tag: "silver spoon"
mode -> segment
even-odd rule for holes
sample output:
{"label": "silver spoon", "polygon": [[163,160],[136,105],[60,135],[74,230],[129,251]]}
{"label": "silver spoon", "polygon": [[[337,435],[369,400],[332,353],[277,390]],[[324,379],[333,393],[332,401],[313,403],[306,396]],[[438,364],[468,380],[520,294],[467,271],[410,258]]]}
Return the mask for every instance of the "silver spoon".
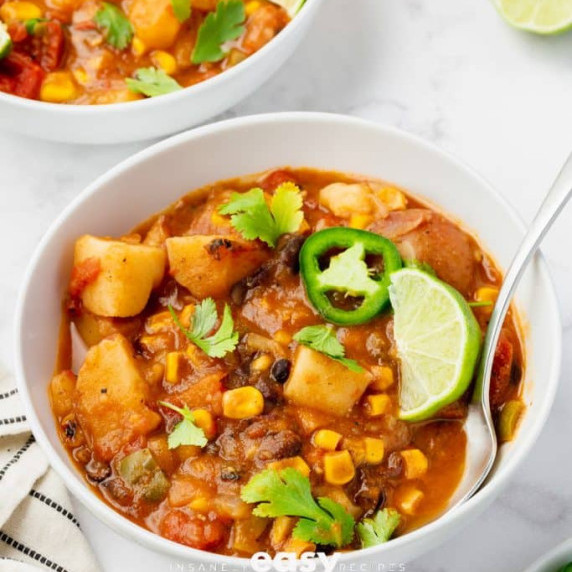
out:
{"label": "silver spoon", "polygon": [[464,474],[462,480],[449,504],[450,508],[467,500],[477,492],[492,469],[498,450],[498,444],[492,417],[489,398],[492,368],[496,349],[503,324],[514,293],[529,262],[555,220],[572,195],[572,155],[570,155],[545,198],[518,250],[503,281],[486,333],[475,388],[465,424],[465,429],[467,436],[467,450]]}

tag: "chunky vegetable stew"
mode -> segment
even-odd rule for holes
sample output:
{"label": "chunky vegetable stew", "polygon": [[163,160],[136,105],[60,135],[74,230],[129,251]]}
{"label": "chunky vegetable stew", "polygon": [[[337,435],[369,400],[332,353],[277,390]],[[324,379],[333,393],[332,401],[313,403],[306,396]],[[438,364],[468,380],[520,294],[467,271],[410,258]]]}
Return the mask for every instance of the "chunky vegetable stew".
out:
{"label": "chunky vegetable stew", "polygon": [[[373,546],[421,526],[444,510],[463,473],[466,437],[463,427],[480,339],[488,321],[502,276],[474,238],[451,220],[386,182],[327,172],[283,169],[219,183],[190,194],[121,238],[84,235],[77,239],[65,308],[58,366],[49,391],[61,439],[92,489],[121,514],[153,532],[186,546],[245,557],[257,552],[351,549]],[[512,440],[524,406],[519,397],[524,361],[515,316],[509,315],[495,357],[491,398],[500,439]],[[429,318],[420,315],[403,325],[408,312],[428,301],[405,295],[412,284],[427,284],[435,299],[431,330],[413,337],[429,343],[413,374],[409,369],[413,347],[398,343]],[[430,406],[407,403],[417,382],[445,376],[445,391],[429,395]],[[453,327],[466,327],[475,343],[466,347],[448,337],[445,308],[455,317]],[[79,371],[71,371],[71,331],[76,331],[88,348]],[[447,372],[458,350],[466,374],[454,379]]]}
{"label": "chunky vegetable stew", "polygon": [[0,0],[0,91],[19,96],[53,103],[104,104],[123,102],[170,93],[208,79],[234,66],[263,47],[288,24],[290,16],[278,0]]}

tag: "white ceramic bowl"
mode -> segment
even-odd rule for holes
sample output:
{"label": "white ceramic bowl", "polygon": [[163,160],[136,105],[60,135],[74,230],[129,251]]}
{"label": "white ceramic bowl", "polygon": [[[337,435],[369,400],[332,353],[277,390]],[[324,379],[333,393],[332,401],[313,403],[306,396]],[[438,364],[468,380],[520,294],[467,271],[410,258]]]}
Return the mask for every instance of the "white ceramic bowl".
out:
{"label": "white ceramic bowl", "polygon": [[525,572],[558,572],[559,569],[572,561],[572,539],[568,539],[534,562]]}
{"label": "white ceramic bowl", "polygon": [[108,105],[75,105],[55,104],[22,98],[0,92],[0,131],[7,130],[45,139],[69,143],[98,144],[115,144],[160,137],[173,134],[198,124],[230,108],[255,91],[279,69],[292,54],[310,28],[323,0],[308,0],[298,14],[274,39],[257,52],[238,65],[208,80],[180,91],[159,97]]}
{"label": "white ceramic bowl", "polygon": [[[236,564],[242,560],[202,552],[179,545],[142,529],[112,510],[90,491],[70,461],[57,436],[46,388],[54,367],[62,298],[69,276],[74,240],[83,233],[118,236],[191,190],[215,181],[281,166],[324,168],[378,177],[397,184],[439,206],[475,231],[485,248],[492,252],[502,267],[506,267],[523,234],[523,226],[510,207],[486,182],[458,161],[438,149],[402,132],[348,117],[323,114],[287,113],[241,118],[203,127],[168,139],[127,160],[96,181],[66,209],[44,237],[33,258],[21,291],[15,329],[17,378],[35,436],[69,489],[100,519],[129,538],[178,558],[201,562]],[[341,562],[398,562],[410,560],[424,551],[433,548],[483,511],[502,489],[530,450],[545,422],[553,400],[559,376],[561,344],[561,332],[557,302],[544,260],[538,255],[524,277],[517,300],[527,324],[526,402],[530,405],[514,444],[504,447],[488,484],[469,502],[424,527],[381,546],[364,551],[342,554]]]}

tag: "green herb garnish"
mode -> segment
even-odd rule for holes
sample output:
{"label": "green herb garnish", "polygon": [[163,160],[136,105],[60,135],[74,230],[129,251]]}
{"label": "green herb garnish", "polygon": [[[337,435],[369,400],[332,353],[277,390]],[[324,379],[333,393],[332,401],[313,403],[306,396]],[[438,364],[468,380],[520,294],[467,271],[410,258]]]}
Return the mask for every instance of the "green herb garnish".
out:
{"label": "green herb garnish", "polygon": [[214,328],[217,318],[217,312],[215,303],[212,298],[207,298],[196,306],[192,319],[192,326],[190,330],[183,327],[178,318],[173,308],[169,304],[169,310],[176,325],[190,341],[211,357],[216,358],[221,358],[227,353],[234,350],[238,342],[238,332],[233,331],[234,325],[230,307],[225,303],[222,321],[218,330],[212,335],[207,338],[207,334]]}
{"label": "green herb garnish", "polygon": [[219,207],[219,212],[224,215],[231,215],[231,224],[247,240],[259,239],[267,243],[270,247],[275,247],[281,235],[298,230],[303,219],[302,204],[302,198],[298,187],[292,183],[284,183],[277,188],[270,202],[270,209],[266,202],[263,190],[259,188],[255,188],[245,193],[232,193],[229,202]]}
{"label": "green herb garnish", "polygon": [[468,305],[473,308],[484,307],[488,307],[493,305],[494,303],[491,301],[475,301],[473,302],[468,302]]}
{"label": "green herb garnish", "polygon": [[400,514],[395,509],[385,508],[377,512],[373,518],[366,518],[356,525],[357,532],[362,542],[362,547],[367,548],[387,542],[391,537],[400,522],[401,518]]}
{"label": "green herb garnish", "polygon": [[230,0],[226,1],[220,0],[217,5],[216,11],[209,13],[201,25],[198,32],[197,39],[191,58],[192,64],[199,64],[205,62],[216,62],[221,60],[226,56],[226,52],[222,50],[222,45],[226,42],[234,40],[241,36],[245,29],[243,25],[246,17],[243,2],[239,0]]}
{"label": "green herb garnish", "polygon": [[162,70],[150,67],[151,68],[141,68],[135,71],[135,78],[127,78],[125,81],[129,89],[136,93],[140,93],[146,96],[151,97],[162,95],[174,92],[182,89],[182,86],[174,79],[168,75]]}
{"label": "green herb garnish", "polygon": [[203,447],[209,442],[203,430],[195,425],[195,420],[192,411],[185,405],[182,409],[168,402],[160,401],[159,404],[172,410],[180,414],[183,418],[174,428],[168,437],[168,445],[169,449],[173,449],[183,445],[191,445]]}
{"label": "green herb garnish", "polygon": [[175,16],[181,23],[189,19],[191,15],[191,4],[190,0],[171,0],[171,3]]}
{"label": "green herb garnish", "polygon": [[125,49],[130,43],[133,37],[134,32],[131,23],[122,11],[116,6],[110,3],[104,2],[102,8],[99,9],[95,16],[94,20],[98,27],[106,31],[106,41],[111,45],[119,50]]}
{"label": "green herb garnish", "polygon": [[33,35],[36,33],[36,29],[38,25],[39,24],[47,22],[49,20],[42,18],[33,18],[25,20],[24,24],[26,31],[28,35]]}
{"label": "green herb garnish", "polygon": [[326,497],[321,497],[316,500],[312,495],[309,478],[292,468],[287,468],[279,472],[271,469],[267,469],[257,474],[242,488],[241,495],[242,500],[248,503],[260,503],[253,509],[253,515],[261,517],[270,517],[291,516],[300,518],[293,531],[292,536],[298,539],[324,545],[343,547],[352,541],[354,533],[354,519],[340,504]]}
{"label": "green herb garnish", "polygon": [[362,367],[354,360],[345,357],[345,348],[338,340],[333,330],[330,326],[323,325],[307,326],[296,333],[292,338],[297,342],[323,354],[342,364],[353,372],[360,373],[364,371]]}

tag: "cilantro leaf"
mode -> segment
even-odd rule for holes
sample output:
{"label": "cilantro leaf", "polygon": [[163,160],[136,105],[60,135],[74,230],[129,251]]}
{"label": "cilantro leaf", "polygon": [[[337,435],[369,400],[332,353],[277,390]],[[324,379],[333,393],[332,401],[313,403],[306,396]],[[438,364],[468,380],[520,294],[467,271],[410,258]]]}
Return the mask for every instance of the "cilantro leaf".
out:
{"label": "cilantro leaf", "polygon": [[354,534],[354,519],[341,505],[326,497],[313,499],[309,478],[292,468],[287,468],[279,472],[271,469],[267,469],[253,476],[241,491],[241,499],[248,503],[261,503],[252,510],[254,515],[264,517],[292,516],[300,518],[293,532],[293,537],[302,540],[339,547],[345,546],[351,542]]}
{"label": "cilantro leaf", "polygon": [[191,15],[191,4],[190,0],[171,0],[171,4],[176,18],[181,23],[189,19]]}
{"label": "cilantro leaf", "polygon": [[209,442],[203,430],[195,425],[194,413],[185,405],[182,409],[168,402],[160,401],[159,404],[179,413],[183,418],[175,427],[168,437],[168,445],[169,449],[173,449],[183,445],[193,445],[203,447]]}
{"label": "cilantro leaf", "polygon": [[95,15],[94,20],[98,27],[106,31],[106,41],[115,48],[122,50],[128,46],[133,37],[133,29],[129,20],[118,7],[111,3],[103,2],[103,6],[98,11]]}
{"label": "cilantro leaf", "polygon": [[315,325],[306,327],[296,333],[292,338],[297,342],[323,354],[341,363],[353,372],[360,373],[364,371],[362,367],[354,360],[345,357],[345,348],[338,340],[332,328],[325,325]]}
{"label": "cilantro leaf", "polygon": [[170,93],[182,89],[179,83],[174,79],[169,76],[162,70],[150,67],[151,68],[141,68],[135,71],[135,78],[126,78],[125,82],[130,90],[136,93],[140,93],[146,96],[151,97]]}
{"label": "cilantro leaf", "polygon": [[267,243],[270,247],[275,247],[281,235],[298,230],[303,219],[302,204],[302,198],[298,187],[292,183],[284,183],[278,187],[270,202],[270,208],[268,207],[263,190],[259,188],[254,188],[245,193],[232,193],[229,202],[219,207],[219,212],[224,215],[231,215],[231,224],[247,240],[259,239]]}
{"label": "cilantro leaf", "polygon": [[390,508],[385,508],[377,512],[373,518],[367,518],[357,524],[357,531],[362,543],[362,547],[366,548],[378,545],[388,541],[400,523],[401,517],[399,513],[395,510]]}
{"label": "cilantro leaf", "polygon": [[220,327],[213,335],[205,337],[213,328],[217,319],[217,314],[215,302],[212,298],[207,298],[200,303],[195,309],[192,319],[192,326],[190,330],[183,327],[178,318],[173,308],[169,304],[169,310],[174,321],[177,326],[190,341],[211,357],[216,358],[221,358],[227,353],[234,350],[238,342],[238,332],[233,332],[234,324],[230,308],[227,304],[225,304],[222,321]]}
{"label": "cilantro leaf", "polygon": [[191,58],[192,64],[199,64],[205,62],[216,62],[222,60],[227,54],[221,47],[224,43],[236,39],[242,35],[245,29],[243,24],[246,19],[244,5],[241,0],[220,0],[217,5],[216,11],[209,13],[199,28],[197,39]]}
{"label": "cilantro leaf", "polygon": [[357,243],[346,250],[335,256],[331,257],[328,268],[317,276],[317,280],[325,289],[346,292],[350,295],[355,296],[363,296],[375,294],[380,289],[380,285],[370,275],[370,271],[365,261],[365,246],[361,243]]}

